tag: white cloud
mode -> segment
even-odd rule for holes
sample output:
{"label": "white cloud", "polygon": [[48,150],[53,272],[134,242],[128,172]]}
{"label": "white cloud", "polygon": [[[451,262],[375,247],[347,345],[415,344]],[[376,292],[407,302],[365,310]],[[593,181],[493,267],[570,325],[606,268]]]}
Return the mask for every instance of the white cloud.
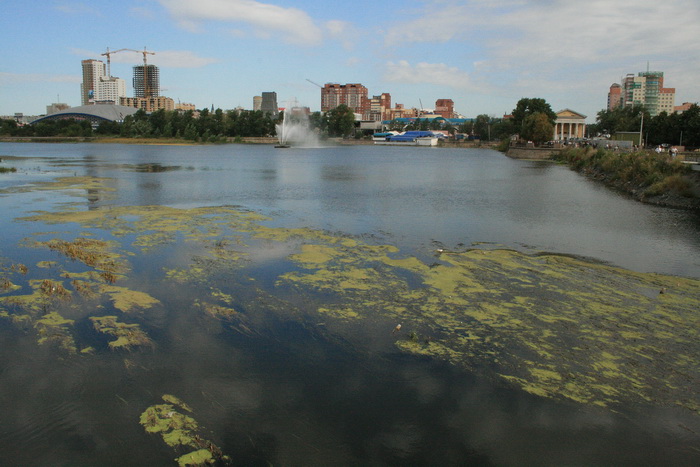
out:
{"label": "white cloud", "polygon": [[[604,108],[608,85],[620,79],[620,74],[635,73],[644,69],[648,60],[652,69],[665,71],[665,86],[677,87],[677,95],[688,95],[694,85],[691,80],[700,73],[700,45],[696,28],[700,21],[700,3],[696,0],[631,0],[574,2],[569,0],[549,0],[543,1],[507,0],[496,2],[485,0],[427,0],[421,11],[395,15],[400,20],[390,25],[384,36],[384,44],[395,54],[421,50],[421,44],[436,44],[434,51],[451,50],[455,58],[443,56],[433,61],[446,63],[439,65],[410,66],[404,61],[391,64],[389,74],[404,82],[440,83],[465,82],[468,90],[476,83],[488,83],[488,89],[527,95],[549,97],[577,101],[595,108]],[[451,67],[452,59],[474,63],[469,74]],[[685,94],[678,90],[686,85]]]}
{"label": "white cloud", "polygon": [[466,6],[440,6],[434,8],[430,7],[420,13],[418,18],[405,23],[395,24],[385,33],[385,45],[390,46],[400,46],[406,44],[421,42],[435,42],[442,43],[459,38],[469,30],[470,20],[470,9]]}
{"label": "white cloud", "polygon": [[[167,50],[163,51],[153,51],[146,49],[150,52],[155,52],[155,55],[147,54],[148,63],[167,68],[200,68],[219,61],[217,59],[205,57],[201,57],[190,51]],[[130,50],[112,49],[110,56],[110,62],[113,64],[117,63],[134,65],[138,65],[142,63],[143,57],[141,50],[134,49]],[[106,63],[106,56],[101,55],[106,52],[97,52],[76,48],[72,48],[71,53],[83,57],[83,59],[91,58],[101,60]]]}
{"label": "white cloud", "polygon": [[464,89],[472,87],[471,77],[468,73],[455,67],[451,67],[443,63],[430,63],[422,62],[418,63],[414,66],[404,59],[397,62],[387,62],[385,69],[385,74],[384,78],[388,81],[412,84],[431,84],[451,87],[458,89]]}
{"label": "white cloud", "polygon": [[204,21],[219,21],[241,23],[245,23],[251,26],[256,34],[271,37],[275,34],[280,34],[288,42],[300,45],[319,45],[322,41],[322,31],[307,13],[297,8],[287,8],[251,0],[199,0],[195,2],[190,0],[158,0],[178,21],[181,26],[191,31]]}
{"label": "white cloud", "polygon": [[99,17],[103,16],[100,10],[86,3],[76,2],[58,2],[54,4],[54,8],[59,11],[66,14],[73,15],[87,15]]}
{"label": "white cloud", "polygon": [[218,62],[218,59],[204,57],[200,57],[190,51],[183,51],[169,50],[157,52],[155,56],[151,59],[154,64],[164,67],[177,68],[199,68]]}
{"label": "white cloud", "polygon": [[355,43],[360,36],[355,27],[349,22],[337,20],[326,21],[324,25],[326,32],[329,38],[337,40],[340,42],[345,50],[351,50],[355,47]]}
{"label": "white cloud", "polygon": [[7,85],[33,83],[80,83],[83,78],[79,75],[65,75],[43,74],[34,73],[30,74],[0,72],[0,85]]}

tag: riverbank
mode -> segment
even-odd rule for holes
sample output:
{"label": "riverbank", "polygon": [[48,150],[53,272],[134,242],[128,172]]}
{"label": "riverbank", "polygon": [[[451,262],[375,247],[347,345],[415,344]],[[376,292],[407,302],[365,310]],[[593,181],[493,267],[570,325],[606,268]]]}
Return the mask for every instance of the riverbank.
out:
{"label": "riverbank", "polygon": [[651,151],[619,152],[590,148],[570,148],[552,155],[552,160],[565,163],[571,168],[595,180],[601,181],[614,190],[627,194],[640,202],[669,207],[694,210],[700,210],[700,172],[693,170],[690,166],[683,163],[682,158],[674,158],[667,154],[657,154]]}
{"label": "riverbank", "polygon": [[[136,138],[105,136],[94,136],[92,137],[0,137],[0,142],[51,143],[86,143],[119,144],[146,145],[200,145],[223,144],[264,144],[275,145],[279,142],[277,137],[228,137],[221,141],[215,143],[209,142],[197,142],[180,138]],[[438,147],[451,148],[496,148],[499,142],[483,142],[478,141],[440,141]],[[332,145],[373,145],[374,141],[370,139],[361,139],[329,138],[322,141],[322,143]]]}

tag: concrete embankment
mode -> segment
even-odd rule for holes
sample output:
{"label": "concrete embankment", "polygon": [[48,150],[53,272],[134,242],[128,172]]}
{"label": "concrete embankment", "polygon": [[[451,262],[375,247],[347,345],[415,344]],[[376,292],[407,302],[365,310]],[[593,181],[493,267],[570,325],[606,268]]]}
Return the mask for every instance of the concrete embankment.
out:
{"label": "concrete embankment", "polygon": [[506,153],[507,156],[512,158],[519,159],[542,160],[550,159],[553,156],[558,154],[563,149],[557,148],[546,148],[524,147],[509,147]]}

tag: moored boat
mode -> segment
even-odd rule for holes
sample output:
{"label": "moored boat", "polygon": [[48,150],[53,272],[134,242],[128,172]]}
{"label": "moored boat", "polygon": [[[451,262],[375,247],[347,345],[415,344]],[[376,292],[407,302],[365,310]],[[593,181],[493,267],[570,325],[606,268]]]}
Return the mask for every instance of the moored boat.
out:
{"label": "moored boat", "polygon": [[374,144],[379,145],[388,145],[429,146],[437,146],[439,137],[431,131],[422,131],[416,130],[414,131],[408,131],[401,134],[398,134],[387,136],[382,140],[375,139]]}

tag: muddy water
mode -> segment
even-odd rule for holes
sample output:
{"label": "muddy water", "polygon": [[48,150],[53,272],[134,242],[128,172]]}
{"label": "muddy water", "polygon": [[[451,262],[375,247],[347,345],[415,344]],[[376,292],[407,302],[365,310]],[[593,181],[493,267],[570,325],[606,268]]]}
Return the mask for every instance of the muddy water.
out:
{"label": "muddy water", "polygon": [[0,401],[3,413],[0,458],[7,465],[182,465],[210,460],[237,465],[488,465],[695,464],[700,458],[700,371],[697,364],[700,245],[696,215],[641,205],[552,164],[509,160],[494,151],[356,147],[305,150],[236,145],[197,147],[1,144],[0,156],[19,172],[0,176],[0,207],[3,217],[0,251]]}

